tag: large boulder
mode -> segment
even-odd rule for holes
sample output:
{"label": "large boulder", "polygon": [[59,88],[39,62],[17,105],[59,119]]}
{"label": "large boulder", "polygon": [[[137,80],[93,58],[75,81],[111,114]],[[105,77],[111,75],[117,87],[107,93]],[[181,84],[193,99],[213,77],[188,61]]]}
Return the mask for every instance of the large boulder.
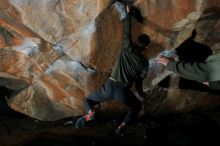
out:
{"label": "large boulder", "polygon": [[[82,115],[83,111],[82,104],[84,97],[100,87],[110,74],[113,66],[120,52],[123,34],[123,19],[125,15],[125,11],[123,5],[112,0],[27,0],[2,0],[0,7],[0,77],[1,80],[11,79],[6,82],[2,82],[2,86],[16,90],[15,94],[8,102],[12,108],[18,111],[40,120],[55,120],[66,117]],[[206,44],[215,52],[219,52],[219,37],[218,33],[220,11],[219,10],[220,2],[216,0],[209,1],[191,0],[178,1],[174,0],[135,0],[134,6],[139,9],[144,18],[141,23],[134,19],[132,23],[132,39],[134,40],[139,33],[147,33],[151,38],[151,42],[147,55],[150,60],[150,67],[149,74],[145,82],[145,87],[153,87],[151,81],[165,71],[164,68],[156,64],[154,59],[157,54],[166,49],[171,50],[175,48],[191,35],[192,30],[196,29],[198,34],[195,41]],[[19,81],[22,86],[14,86]]]}

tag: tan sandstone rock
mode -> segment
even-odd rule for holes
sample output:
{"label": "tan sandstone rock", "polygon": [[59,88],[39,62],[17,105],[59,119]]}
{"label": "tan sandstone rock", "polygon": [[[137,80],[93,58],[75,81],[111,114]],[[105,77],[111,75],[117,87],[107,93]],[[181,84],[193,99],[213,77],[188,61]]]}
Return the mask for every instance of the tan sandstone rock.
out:
{"label": "tan sandstone rock", "polygon": [[[12,89],[20,91],[9,100],[9,105],[14,109],[35,118],[42,120],[55,120],[70,116],[77,116],[83,114],[82,103],[83,98],[101,86],[104,81],[108,77],[120,51],[120,47],[122,42],[124,9],[119,3],[115,4],[113,0],[7,0],[2,0],[0,6],[0,77],[4,78],[15,79],[1,84]],[[149,74],[145,82],[145,87],[152,87],[152,80],[163,72],[164,68],[155,64],[155,56],[163,50],[172,50],[180,44],[191,35],[192,30],[196,29],[198,33],[196,40],[202,43],[209,45],[215,52],[219,52],[219,11],[220,2],[217,0],[207,1],[209,0],[165,0],[161,1],[155,0],[136,0],[134,6],[138,8],[144,17],[144,21],[140,23],[133,19],[132,26],[132,37],[134,41],[138,33],[146,33],[150,35],[151,41],[147,56],[151,59]],[[22,81],[22,86],[26,87],[21,92],[19,86],[14,86],[18,81]],[[184,101],[178,100],[176,104],[180,104]],[[173,96],[179,92],[172,91]],[[197,102],[197,98],[193,98],[193,102]],[[171,106],[175,112],[175,105]]]}

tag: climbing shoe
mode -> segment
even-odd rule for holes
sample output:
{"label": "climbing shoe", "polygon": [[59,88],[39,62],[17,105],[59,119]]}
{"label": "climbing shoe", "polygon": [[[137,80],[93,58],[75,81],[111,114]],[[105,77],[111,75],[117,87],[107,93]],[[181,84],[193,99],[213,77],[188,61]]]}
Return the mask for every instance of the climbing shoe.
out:
{"label": "climbing shoe", "polygon": [[84,127],[85,123],[87,122],[95,119],[95,112],[91,112],[82,117],[77,120],[76,123],[75,127],[77,128],[81,128]]}

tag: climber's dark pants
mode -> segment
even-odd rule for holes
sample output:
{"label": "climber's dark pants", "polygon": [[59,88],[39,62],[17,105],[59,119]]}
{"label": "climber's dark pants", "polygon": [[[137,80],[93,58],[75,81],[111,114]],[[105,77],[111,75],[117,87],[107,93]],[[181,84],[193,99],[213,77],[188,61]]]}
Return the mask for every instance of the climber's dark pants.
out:
{"label": "climber's dark pants", "polygon": [[137,116],[142,107],[142,105],[140,101],[137,98],[131,91],[128,87],[126,87],[122,84],[118,82],[108,79],[102,86],[102,87],[95,92],[90,95],[85,99],[84,104],[85,111],[87,112],[95,106],[101,102],[109,100],[113,100],[113,99],[121,102],[128,106],[130,109],[126,116],[125,117],[123,122],[127,123],[131,122],[136,119]]}

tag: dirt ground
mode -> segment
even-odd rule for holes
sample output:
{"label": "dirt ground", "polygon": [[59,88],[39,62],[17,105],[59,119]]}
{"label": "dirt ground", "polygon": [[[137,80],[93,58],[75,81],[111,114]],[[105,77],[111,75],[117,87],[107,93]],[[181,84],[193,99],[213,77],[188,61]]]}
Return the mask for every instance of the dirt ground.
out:
{"label": "dirt ground", "polygon": [[[161,115],[156,117],[152,115],[147,115],[139,119],[137,123],[127,127],[125,136],[116,136],[114,131],[122,117],[124,113],[113,113],[110,111],[103,111],[96,115],[96,122],[88,123],[85,128],[75,129],[74,126],[77,117],[63,119],[58,121],[50,122],[44,122],[25,116],[10,109],[7,105],[4,100],[1,100],[0,105],[0,146],[41,146],[45,145],[54,146],[80,146],[84,145],[89,146],[108,146],[117,145],[124,146],[131,145],[140,146],[149,145],[151,146],[164,144],[181,146],[190,145],[220,145],[220,107],[214,107],[207,109],[192,111],[188,113],[176,114],[171,114]],[[73,121],[73,124],[65,125],[66,121]]]}

